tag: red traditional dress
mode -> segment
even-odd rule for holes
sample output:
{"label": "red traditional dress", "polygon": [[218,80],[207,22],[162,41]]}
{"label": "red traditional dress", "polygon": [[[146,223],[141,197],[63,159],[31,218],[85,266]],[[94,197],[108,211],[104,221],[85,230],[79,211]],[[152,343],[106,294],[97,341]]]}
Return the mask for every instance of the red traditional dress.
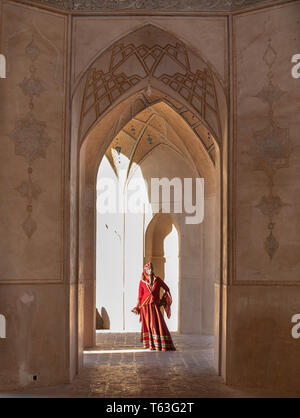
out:
{"label": "red traditional dress", "polygon": [[[144,348],[153,350],[162,351],[175,350],[170,333],[168,329],[159,306],[163,305],[168,317],[170,317],[170,306],[172,302],[170,291],[168,287],[163,280],[153,274],[151,279],[146,273],[145,270],[149,264],[144,267],[139,286],[138,304],[134,311],[140,314],[140,320],[142,324],[141,338]],[[160,291],[162,287],[165,291],[165,293],[161,301],[160,299]]]}

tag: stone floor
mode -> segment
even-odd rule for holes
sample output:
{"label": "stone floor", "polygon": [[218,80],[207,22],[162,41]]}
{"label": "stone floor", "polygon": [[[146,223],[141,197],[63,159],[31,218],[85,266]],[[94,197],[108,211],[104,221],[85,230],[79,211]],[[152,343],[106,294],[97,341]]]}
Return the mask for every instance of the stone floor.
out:
{"label": "stone floor", "polygon": [[181,335],[174,333],[173,337],[177,352],[156,352],[142,350],[141,344],[139,340],[139,333],[119,333],[97,332],[97,346],[93,349],[86,351],[84,357],[84,367],[71,384],[44,388],[32,388],[0,395],[0,397],[70,397],[143,398],[222,397],[269,397],[298,396],[294,394],[284,394],[254,389],[238,389],[225,385],[213,368],[213,337],[190,335]]}

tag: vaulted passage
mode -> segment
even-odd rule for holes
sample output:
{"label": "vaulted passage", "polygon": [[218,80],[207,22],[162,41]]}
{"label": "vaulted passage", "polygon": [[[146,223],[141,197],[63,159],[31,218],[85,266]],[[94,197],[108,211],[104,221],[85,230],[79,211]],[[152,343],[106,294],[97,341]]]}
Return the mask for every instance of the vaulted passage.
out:
{"label": "vaulted passage", "polygon": [[[214,366],[218,374],[220,366],[220,297],[221,200],[220,144],[226,141],[226,133],[221,133],[226,122],[227,109],[220,81],[204,59],[196,55],[174,37],[154,25],[146,25],[125,37],[95,59],[80,80],[74,98],[74,115],[80,103],[80,115],[74,127],[74,144],[77,137],[79,156],[79,277],[83,292],[79,292],[79,315],[82,320],[79,330],[81,349],[93,347],[96,343],[96,328],[114,331],[138,331],[141,325],[131,311],[136,304],[139,282],[144,263],[152,261],[155,273],[170,287],[174,300],[171,319],[165,319],[172,332],[214,336]],[[170,195],[152,196],[152,180],[168,179]],[[105,209],[113,202],[106,202],[118,191],[118,210],[113,213]],[[141,186],[136,194],[136,183]],[[163,44],[158,46],[163,37]]]}
{"label": "vaulted passage", "polygon": [[[116,331],[124,330],[135,331],[140,330],[140,325],[131,310],[136,303],[139,280],[145,263],[152,261],[155,273],[164,280],[171,289],[173,298],[172,318],[166,320],[172,331],[214,334],[214,286],[218,262],[216,255],[216,204],[215,167],[201,141],[191,130],[186,122],[165,103],[157,103],[138,113],[115,137],[107,149],[100,165],[97,178],[96,295],[96,305],[99,327]],[[164,179],[177,188],[173,193],[169,185],[161,195],[154,196],[151,184],[152,179]],[[184,211],[196,196],[198,200],[193,214]],[[203,197],[196,188],[196,179],[203,179],[204,189]],[[205,218],[201,219],[201,210],[205,212]],[[191,191],[187,186],[188,181],[191,186]]]}

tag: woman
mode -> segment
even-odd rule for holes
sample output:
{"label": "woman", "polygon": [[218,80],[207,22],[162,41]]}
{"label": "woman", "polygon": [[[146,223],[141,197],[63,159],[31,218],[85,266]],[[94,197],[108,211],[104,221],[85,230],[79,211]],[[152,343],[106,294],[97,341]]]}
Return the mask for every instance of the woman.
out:
{"label": "woman", "polygon": [[[143,342],[144,348],[153,350],[162,351],[175,350],[171,336],[160,310],[160,306],[164,306],[168,319],[170,316],[170,307],[172,300],[168,286],[158,277],[154,275],[152,263],[148,263],[144,267],[139,286],[139,294],[137,306],[131,310],[133,312],[140,315],[140,321],[142,322],[141,341]],[[160,291],[162,287],[166,291],[160,300]]]}

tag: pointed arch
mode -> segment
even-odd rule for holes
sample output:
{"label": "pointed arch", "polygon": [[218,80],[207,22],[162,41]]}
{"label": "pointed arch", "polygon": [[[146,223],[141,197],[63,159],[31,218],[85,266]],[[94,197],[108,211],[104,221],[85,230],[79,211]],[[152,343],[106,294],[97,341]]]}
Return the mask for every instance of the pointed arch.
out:
{"label": "pointed arch", "polygon": [[[176,105],[176,101],[180,101],[185,108],[185,112],[189,114],[189,118],[202,123],[218,143],[222,143],[222,117],[220,107],[224,106],[225,94],[220,87],[222,83],[210,65],[201,57],[197,55],[175,36],[164,30],[150,23],[126,35],[112,45],[95,59],[82,77],[76,88],[75,95],[77,104],[80,108],[80,118],[78,122],[78,130],[79,142],[81,142],[103,116],[111,111],[112,107],[133,94],[147,89],[149,86],[162,92],[160,100],[164,97],[172,106]],[[130,110],[134,113],[153,102],[151,95],[144,94],[143,96],[136,96]]]}
{"label": "pointed arch", "polygon": [[[73,293],[70,300],[70,311],[72,315],[78,314],[78,336],[71,330],[73,352],[76,357],[75,363],[80,367],[83,359],[82,354],[83,348],[95,344],[95,314],[94,310],[95,294],[94,290],[95,280],[95,185],[98,167],[108,146],[116,135],[136,114],[150,106],[165,106],[173,109],[180,120],[184,121],[196,149],[201,155],[197,162],[208,172],[215,172],[216,195],[207,196],[210,207],[216,204],[217,209],[214,223],[217,227],[217,257],[221,262],[216,268],[217,283],[222,283],[222,262],[227,257],[225,248],[227,228],[222,217],[227,210],[227,151],[227,98],[222,84],[208,63],[175,37],[166,31],[151,25],[147,25],[127,35],[100,54],[84,74],[76,86],[72,99],[70,203],[70,236],[72,244],[71,248],[70,267],[71,284],[78,282],[78,294]],[[221,366],[220,348],[222,343],[222,324],[217,320],[216,337],[216,360],[217,368]],[[222,285],[217,296],[216,306],[221,312]],[[136,63],[138,59],[140,71],[139,77],[135,78]],[[86,306],[90,311],[87,317],[85,313]],[[151,95],[147,91],[150,85]],[[201,92],[196,89],[201,86]],[[140,48],[146,46],[145,51]],[[197,103],[194,98],[200,99]],[[164,59],[166,64],[162,65]]]}
{"label": "pointed arch", "polygon": [[181,285],[180,270],[180,265],[181,251],[180,253],[181,242],[180,229],[172,214],[162,213],[158,213],[153,216],[147,227],[145,237],[145,253],[144,264],[152,261],[155,274],[165,281],[171,291],[173,301],[172,304],[172,314],[170,319],[165,318],[170,331],[181,331],[180,327],[181,323],[180,318],[180,289]]}

